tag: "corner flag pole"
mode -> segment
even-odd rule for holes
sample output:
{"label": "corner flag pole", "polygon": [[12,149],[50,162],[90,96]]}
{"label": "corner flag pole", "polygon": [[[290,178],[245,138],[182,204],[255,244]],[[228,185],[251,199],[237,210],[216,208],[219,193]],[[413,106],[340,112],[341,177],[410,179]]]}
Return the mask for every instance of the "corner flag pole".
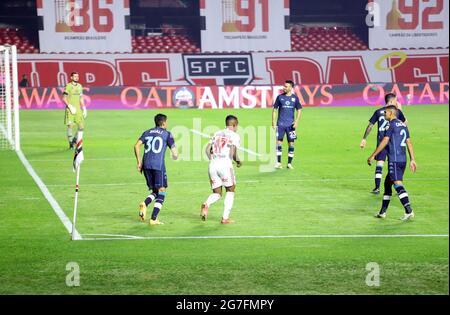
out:
{"label": "corner flag pole", "polygon": [[73,240],[75,240],[75,230],[77,213],[78,197],[79,185],[79,181],[80,171],[81,165],[78,165],[77,169],[76,178],[75,194],[74,207],[73,220],[71,238]]}
{"label": "corner flag pole", "polygon": [[72,229],[71,238],[72,240],[76,240],[78,236],[78,233],[77,233],[75,228],[76,224],[77,210],[78,200],[79,184],[80,170],[81,164],[84,159],[84,156],[82,147],[83,141],[82,136],[83,138],[83,133],[82,131],[78,131],[77,136],[77,142],[74,156],[73,165],[73,170],[76,171],[76,181],[75,192],[74,209]]}

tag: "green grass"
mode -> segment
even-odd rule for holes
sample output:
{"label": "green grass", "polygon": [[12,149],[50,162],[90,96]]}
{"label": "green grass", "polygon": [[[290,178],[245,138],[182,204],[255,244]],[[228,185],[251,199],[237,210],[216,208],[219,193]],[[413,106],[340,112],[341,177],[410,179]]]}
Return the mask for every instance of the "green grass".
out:
{"label": "green grass", "polygon": [[[199,207],[209,194],[207,162],[187,160],[175,161],[166,158],[169,182],[168,195],[160,216],[165,226],[152,227],[137,221],[137,205],[147,195],[144,179],[136,170],[132,147],[143,130],[151,127],[154,111],[90,111],[84,138],[85,160],[82,165],[77,227],[81,234],[120,234],[147,237],[172,236],[259,236],[367,234],[385,235],[398,234],[448,234],[449,142],[448,106],[411,106],[405,109],[418,165],[418,173],[406,172],[404,181],[416,214],[414,221],[404,223],[399,220],[403,211],[399,200],[393,199],[386,221],[373,218],[381,203],[380,196],[371,195],[374,169],[365,162],[375,145],[374,130],[364,151],[359,148],[360,139],[374,108],[305,108],[299,128],[293,171],[284,169],[276,172],[260,172],[260,166],[268,162],[252,161],[244,154],[244,166],[237,170],[238,185],[232,216],[237,224],[224,226],[219,224],[223,202],[212,205],[207,223],[199,220]],[[0,151],[0,294],[311,294],[448,294],[448,237],[377,238],[194,239],[89,241],[69,241],[69,235],[13,151]],[[69,218],[72,218],[75,176],[71,168],[73,153],[66,148],[62,111],[21,111],[22,150]],[[267,135],[257,145],[269,144],[270,110],[163,110],[169,117],[169,129],[196,128],[196,118],[201,118],[202,131],[208,133],[207,126],[221,126],[227,113],[237,114],[242,127],[266,126]],[[66,287],[66,264],[73,261],[80,265],[81,283],[79,287]],[[377,262],[381,269],[381,287],[370,287],[365,284],[368,262]],[[174,133],[184,156],[188,147],[180,145],[189,134]],[[260,151],[244,137],[244,146]],[[208,141],[198,137],[202,147]],[[283,161],[288,158],[284,147]]]}

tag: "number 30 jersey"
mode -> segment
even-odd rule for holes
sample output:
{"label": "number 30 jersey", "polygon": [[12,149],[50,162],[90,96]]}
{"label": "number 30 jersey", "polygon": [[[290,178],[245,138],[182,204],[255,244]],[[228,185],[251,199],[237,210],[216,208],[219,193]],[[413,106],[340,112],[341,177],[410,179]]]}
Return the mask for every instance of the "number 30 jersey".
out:
{"label": "number 30 jersey", "polygon": [[163,128],[157,127],[145,131],[141,136],[140,139],[143,143],[145,148],[143,158],[143,168],[146,169],[161,170],[161,171],[165,170],[165,163],[164,158],[167,147],[172,148],[175,146],[174,138],[170,132]]}
{"label": "number 30 jersey", "polygon": [[213,137],[211,138],[210,143],[212,145],[212,149],[211,160],[221,160],[232,163],[231,149],[232,145],[239,149],[240,143],[240,138],[238,134],[233,131],[229,129],[225,129],[215,133]]}

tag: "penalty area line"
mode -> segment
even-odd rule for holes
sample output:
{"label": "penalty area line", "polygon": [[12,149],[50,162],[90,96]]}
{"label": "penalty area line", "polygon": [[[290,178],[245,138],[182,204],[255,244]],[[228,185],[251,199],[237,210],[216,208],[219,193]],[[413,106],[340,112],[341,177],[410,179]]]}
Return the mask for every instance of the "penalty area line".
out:
{"label": "penalty area line", "polygon": [[[21,150],[16,151],[16,152],[23,165],[35,182],[53,209],[55,213],[63,224],[67,231],[71,234],[72,232],[72,223],[70,219],[66,215],[55,199],[50,192],[47,187],[42,180],[37,174]],[[82,238],[76,229],[74,231],[74,239],[79,240]]]}
{"label": "penalty area line", "polygon": [[449,234],[389,234],[385,235],[381,234],[353,234],[341,235],[337,234],[297,235],[236,235],[214,236],[154,236],[150,237],[116,234],[82,234],[83,238],[79,240],[87,241],[124,240],[188,240],[221,239],[296,239],[307,239],[315,238],[319,239],[332,238],[336,239],[339,238],[415,238],[431,238],[444,237],[448,238]]}

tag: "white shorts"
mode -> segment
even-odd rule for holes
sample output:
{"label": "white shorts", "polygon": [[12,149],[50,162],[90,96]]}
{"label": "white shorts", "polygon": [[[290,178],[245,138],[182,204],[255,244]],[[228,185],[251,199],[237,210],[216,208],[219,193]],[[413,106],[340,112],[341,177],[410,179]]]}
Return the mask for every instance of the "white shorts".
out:
{"label": "white shorts", "polygon": [[209,176],[212,190],[218,188],[222,186],[226,187],[230,187],[236,184],[236,180],[234,170],[231,162],[220,160],[211,160],[209,166]]}

